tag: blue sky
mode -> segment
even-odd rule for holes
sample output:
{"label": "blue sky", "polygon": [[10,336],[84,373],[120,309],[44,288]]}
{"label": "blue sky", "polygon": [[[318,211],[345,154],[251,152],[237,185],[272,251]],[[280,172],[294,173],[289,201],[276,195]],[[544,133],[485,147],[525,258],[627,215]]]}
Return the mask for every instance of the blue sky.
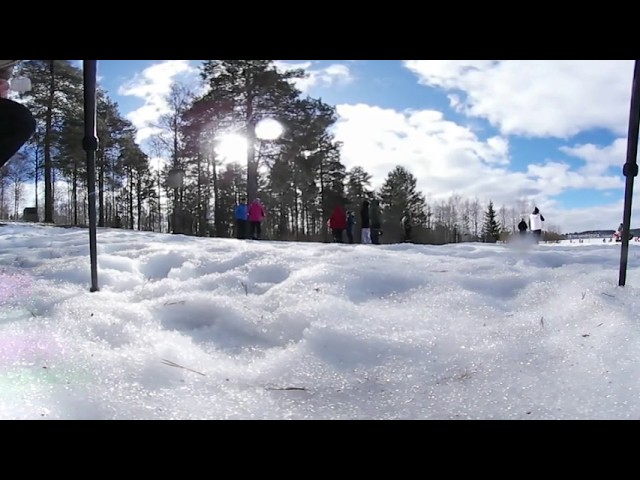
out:
{"label": "blue sky", "polygon": [[[336,138],[344,142],[343,157],[346,167],[362,166],[374,176],[375,185],[379,185],[394,165],[401,164],[410,169],[418,179],[419,188],[433,201],[445,200],[453,193],[513,208],[522,199],[539,206],[551,224],[558,225],[563,232],[594,228],[615,228],[621,220],[624,185],[621,169],[626,153],[626,140],[633,61],[568,61],[554,60],[472,61],[334,60],[283,60],[277,62],[280,69],[305,66],[311,76],[298,85],[304,92],[337,106],[340,119],[335,129]],[[164,98],[173,81],[197,82],[198,60],[102,60],[99,64],[100,81],[123,112],[139,129],[142,146],[153,131],[149,127],[165,107]]]}

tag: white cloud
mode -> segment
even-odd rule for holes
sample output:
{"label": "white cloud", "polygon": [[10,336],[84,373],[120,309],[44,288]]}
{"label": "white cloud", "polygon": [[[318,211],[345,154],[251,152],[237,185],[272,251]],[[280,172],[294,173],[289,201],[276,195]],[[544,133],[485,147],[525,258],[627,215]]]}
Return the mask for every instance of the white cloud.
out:
{"label": "white cloud", "polygon": [[401,112],[363,104],[353,105],[339,105],[337,109],[340,118],[335,130],[336,139],[344,143],[343,156],[345,163],[349,168],[360,165],[373,175],[374,187],[380,187],[389,171],[397,165],[404,165],[417,177],[419,188],[434,198],[446,197],[454,191],[464,195],[491,195],[495,198],[510,195],[535,186],[523,174],[507,172],[504,167],[509,163],[508,143],[504,138],[494,137],[486,141],[480,140],[470,129],[444,119],[442,112],[430,110]]}
{"label": "white cloud", "polygon": [[532,177],[536,178],[541,188],[548,195],[556,195],[561,193],[568,189],[582,189],[605,190],[621,188],[625,185],[620,176],[604,175],[585,172],[581,169],[573,171],[568,163],[553,161],[548,161],[542,165],[528,165],[528,172]]}
{"label": "white cloud", "polygon": [[167,60],[148,67],[120,87],[118,93],[125,96],[133,96],[141,98],[145,102],[143,106],[130,112],[127,117],[137,129],[137,141],[141,142],[159,131],[153,126],[163,114],[169,113],[170,109],[166,99],[174,82],[181,77],[195,76],[197,69],[191,66],[188,60]]}
{"label": "white cloud", "polygon": [[610,146],[600,147],[591,143],[587,144],[576,145],[572,147],[561,147],[560,150],[566,154],[584,160],[586,164],[581,170],[585,173],[598,175],[604,173],[611,167],[619,167],[620,171],[626,160],[627,144],[626,138],[618,138]]}
{"label": "white cloud", "polygon": [[580,132],[596,128],[606,128],[617,134],[626,134],[628,126],[629,105],[633,70],[633,60],[511,60],[505,61],[483,60],[409,60],[404,62],[405,66],[419,77],[421,83],[453,92],[449,96],[451,106],[467,115],[484,118],[499,129],[503,135],[523,135],[535,137],[550,137],[568,138]]}
{"label": "white cloud", "polygon": [[[343,142],[343,160],[347,167],[361,166],[373,176],[373,187],[378,188],[384,181],[389,171],[397,165],[403,165],[417,177],[419,189],[434,200],[447,199],[453,192],[469,198],[477,196],[484,202],[492,199],[496,205],[513,206],[519,198],[526,198],[550,210],[554,217],[565,208],[551,198],[570,189],[619,189],[625,185],[621,175],[606,175],[606,169],[584,168],[572,169],[569,164],[550,159],[529,165],[525,172],[509,171],[510,156],[508,139],[499,136],[481,140],[471,129],[445,119],[441,112],[430,110],[400,112],[369,105],[338,105],[339,121],[335,128],[336,139]],[[568,153],[596,159],[608,154],[613,158],[620,147],[620,139],[609,147],[594,151],[578,146],[563,149]],[[619,207],[609,207],[613,213]],[[559,216],[564,219],[570,220],[570,216]],[[616,164],[611,158],[608,164]],[[559,225],[567,226],[573,223]]]}
{"label": "white cloud", "polygon": [[[622,221],[623,211],[623,199],[611,203],[596,206],[567,209],[559,209],[555,207],[548,210],[549,214],[545,214],[548,223],[562,226],[562,232],[565,233],[577,232],[602,229],[615,230]],[[640,205],[636,204],[640,198],[636,198],[636,203],[633,209],[632,224],[632,228],[636,228],[640,227]]]}
{"label": "white cloud", "polygon": [[354,78],[348,66],[343,64],[332,64],[323,68],[313,68],[313,63],[308,61],[304,62],[274,61],[275,65],[279,70],[284,71],[295,69],[305,69],[308,75],[307,78],[295,80],[295,84],[302,92],[307,93],[311,88],[316,86],[329,87],[337,85],[344,85],[352,82]]}

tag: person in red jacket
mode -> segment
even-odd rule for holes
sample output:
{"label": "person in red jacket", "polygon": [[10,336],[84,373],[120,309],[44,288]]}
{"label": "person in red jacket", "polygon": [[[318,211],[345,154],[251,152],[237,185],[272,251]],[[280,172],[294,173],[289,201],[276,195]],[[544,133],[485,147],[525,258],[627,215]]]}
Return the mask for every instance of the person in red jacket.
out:
{"label": "person in red jacket", "polygon": [[332,231],[334,241],[337,243],[343,243],[343,234],[347,227],[347,219],[346,212],[343,206],[339,202],[335,207],[331,216],[328,223],[329,227]]}

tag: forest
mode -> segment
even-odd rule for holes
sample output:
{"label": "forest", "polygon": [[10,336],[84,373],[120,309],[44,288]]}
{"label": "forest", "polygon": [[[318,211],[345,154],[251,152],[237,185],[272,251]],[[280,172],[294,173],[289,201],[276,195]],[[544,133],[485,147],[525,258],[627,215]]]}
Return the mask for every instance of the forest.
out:
{"label": "forest", "polygon": [[[383,218],[382,243],[395,243],[401,238],[400,220],[407,211],[414,222],[414,242],[439,244],[466,241],[497,241],[508,236],[532,205],[525,199],[496,208],[491,200],[483,205],[478,198],[464,198],[453,193],[447,200],[428,201],[428,192],[418,192],[416,177],[405,167],[399,165],[390,171],[379,189],[372,189],[372,177],[366,170],[366,157],[359,166],[346,167],[341,157],[341,145],[331,132],[338,119],[335,106],[304,94],[295,87],[295,81],[308,75],[304,70],[279,71],[272,60],[205,60],[200,69],[200,88],[193,90],[180,83],[174,84],[167,99],[171,109],[157,123],[157,132],[144,149],[136,143],[136,129],[106,92],[98,89],[98,126],[99,148],[96,159],[98,226],[200,236],[234,237],[234,206],[240,197],[260,198],[268,212],[263,228],[265,239],[276,240],[329,242],[330,236],[326,222],[338,200],[358,215],[363,200],[379,199]],[[40,222],[84,227],[88,222],[86,166],[86,154],[81,145],[84,134],[82,71],[69,60],[27,60],[19,66],[17,74],[31,79],[33,90],[19,96],[37,118],[37,131],[25,147],[0,170],[0,219],[22,220],[24,207],[36,207]],[[217,148],[221,138],[231,133],[243,136],[247,144],[246,163],[229,162]],[[283,126],[283,133],[276,139],[261,139],[256,128],[263,119],[273,119]],[[548,226],[547,235],[559,237],[559,227]],[[35,204],[26,196],[35,188]]]}

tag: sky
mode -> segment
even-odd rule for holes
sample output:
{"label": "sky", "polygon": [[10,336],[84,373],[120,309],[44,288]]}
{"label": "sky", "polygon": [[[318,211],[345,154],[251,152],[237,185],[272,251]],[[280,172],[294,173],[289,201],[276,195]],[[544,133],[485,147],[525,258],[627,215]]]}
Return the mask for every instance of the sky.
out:
{"label": "sky", "polygon": [[[622,219],[624,180],[621,172],[625,159],[633,65],[631,60],[277,60],[278,69],[305,67],[310,75],[297,83],[302,91],[336,106],[339,120],[334,129],[336,139],[344,142],[343,161],[347,167],[362,166],[373,176],[373,187],[379,187],[391,169],[398,165],[406,166],[417,178],[419,188],[429,200],[445,199],[455,194],[514,207],[517,200],[525,198],[536,204],[550,221],[564,232],[615,228]],[[122,111],[139,129],[138,139],[143,146],[154,132],[152,125],[167,108],[165,97],[174,81],[197,85],[200,60],[100,60],[99,67],[100,83],[118,103]]]}
{"label": "sky", "polygon": [[620,244],[597,241],[550,244],[357,245],[233,240],[105,229],[98,231],[99,292],[91,292],[87,230],[11,223],[0,226],[0,419],[426,419],[451,420],[484,419],[639,419],[640,408],[638,312],[640,308],[639,244],[631,241],[627,287],[617,287]]}

